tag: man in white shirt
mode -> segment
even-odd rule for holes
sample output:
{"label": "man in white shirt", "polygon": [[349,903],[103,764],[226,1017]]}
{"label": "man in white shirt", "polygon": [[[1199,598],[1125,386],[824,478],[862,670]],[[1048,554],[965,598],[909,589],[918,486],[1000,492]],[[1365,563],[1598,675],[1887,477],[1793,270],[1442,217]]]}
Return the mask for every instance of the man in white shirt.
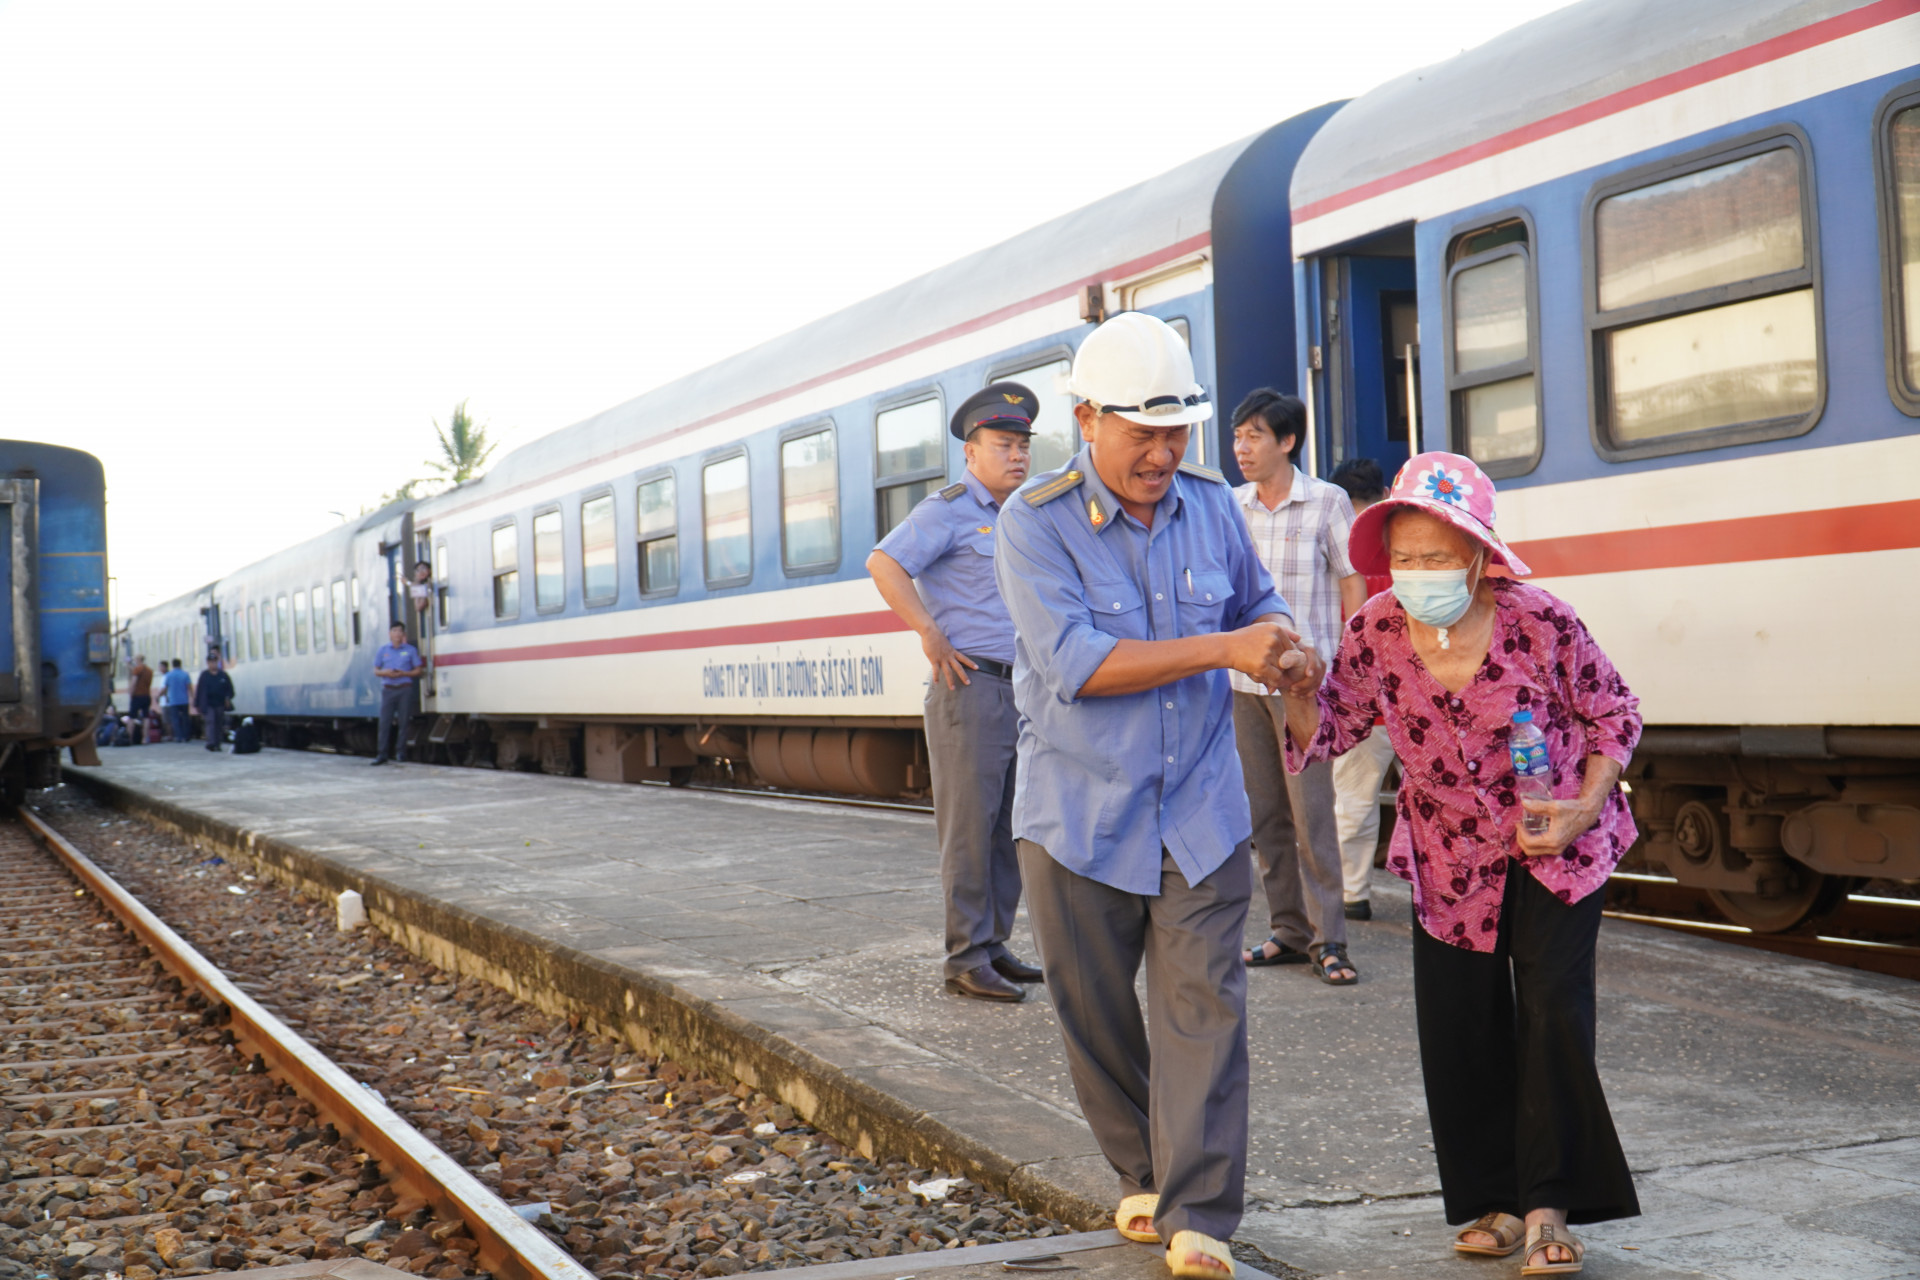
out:
{"label": "man in white shirt", "polygon": [[[1249,967],[1308,963],[1317,977],[1333,985],[1351,985],[1358,976],[1348,957],[1332,765],[1317,762],[1298,775],[1287,774],[1282,763],[1286,730],[1283,701],[1236,673],[1232,678],[1236,738],[1251,807],[1256,848],[1269,910],[1271,937],[1244,955]],[[1235,458],[1248,481],[1234,491],[1257,552],[1292,610],[1301,643],[1331,661],[1345,617],[1365,602],[1365,584],[1348,559],[1348,533],[1354,519],[1351,503],[1343,489],[1305,474],[1294,464],[1305,432],[1305,409],[1299,399],[1264,387],[1249,394],[1232,415]]]}

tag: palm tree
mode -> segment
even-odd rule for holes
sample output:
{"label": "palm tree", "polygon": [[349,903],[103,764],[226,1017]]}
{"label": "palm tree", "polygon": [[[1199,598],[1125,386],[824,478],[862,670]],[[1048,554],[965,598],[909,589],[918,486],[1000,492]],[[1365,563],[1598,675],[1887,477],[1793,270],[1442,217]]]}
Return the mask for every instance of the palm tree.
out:
{"label": "palm tree", "polygon": [[488,441],[485,426],[476,426],[467,410],[467,402],[463,400],[453,410],[448,428],[442,428],[436,419],[434,423],[441,457],[429,460],[427,465],[455,486],[473,478],[480,472],[497,445]]}

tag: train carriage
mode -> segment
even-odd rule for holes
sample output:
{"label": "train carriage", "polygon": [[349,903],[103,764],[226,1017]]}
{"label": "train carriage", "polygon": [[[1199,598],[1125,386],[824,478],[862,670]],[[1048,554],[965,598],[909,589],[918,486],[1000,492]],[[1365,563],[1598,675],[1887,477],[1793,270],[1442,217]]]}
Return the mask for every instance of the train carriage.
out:
{"label": "train carriage", "polygon": [[1501,484],[1500,527],[1548,589],[1574,603],[1641,697],[1649,728],[1629,775],[1650,858],[1755,929],[1788,928],[1859,877],[1920,878],[1920,669],[1886,650],[1920,625],[1920,519],[1917,349],[1920,325],[1920,4],[1721,0],[1681,5],[1588,0],[1356,99],[1318,132],[1294,172],[1292,199],[1302,377],[1316,407],[1316,443],[1323,466],[1356,454],[1403,461],[1411,450],[1447,448],[1471,455]]}

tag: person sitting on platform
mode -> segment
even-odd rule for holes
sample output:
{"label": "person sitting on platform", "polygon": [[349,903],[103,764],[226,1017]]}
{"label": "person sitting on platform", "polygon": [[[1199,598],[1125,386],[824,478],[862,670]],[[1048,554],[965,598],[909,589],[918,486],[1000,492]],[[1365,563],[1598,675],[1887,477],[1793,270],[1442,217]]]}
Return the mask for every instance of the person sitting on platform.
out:
{"label": "person sitting on platform", "polygon": [[[1365,740],[1380,716],[1404,767],[1387,867],[1413,884],[1416,1024],[1445,1213],[1449,1223],[1471,1222],[1453,1246],[1462,1253],[1506,1256],[1524,1247],[1522,1275],[1578,1271],[1585,1250],[1566,1226],[1636,1216],[1639,1204],[1596,1069],[1595,955],[1606,880],[1637,834],[1617,781],[1641,734],[1638,703],[1571,607],[1544,591],[1489,571],[1530,572],[1494,531],[1494,486],[1468,457],[1432,451],[1412,458],[1397,475],[1387,498],[1358,516],[1349,552],[1361,573],[1391,570],[1393,585],[1350,618],[1331,668],[1285,689],[1288,769],[1343,754]],[[1553,800],[1521,798],[1509,746],[1512,717],[1529,710],[1548,740]]]}

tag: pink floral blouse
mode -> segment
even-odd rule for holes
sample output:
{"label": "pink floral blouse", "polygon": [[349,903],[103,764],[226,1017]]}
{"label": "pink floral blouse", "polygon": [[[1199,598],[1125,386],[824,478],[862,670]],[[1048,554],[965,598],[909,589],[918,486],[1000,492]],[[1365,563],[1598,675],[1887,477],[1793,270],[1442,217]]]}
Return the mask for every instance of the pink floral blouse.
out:
{"label": "pink floral blouse", "polygon": [[1467,688],[1455,696],[1436,680],[1412,649],[1404,611],[1390,591],[1372,597],[1348,623],[1319,696],[1321,726],[1308,751],[1287,742],[1286,765],[1290,771],[1345,753],[1367,736],[1378,714],[1383,718],[1404,774],[1386,865],[1412,884],[1416,917],[1429,935],[1467,950],[1494,950],[1508,867],[1518,861],[1565,903],[1578,902],[1605,882],[1637,834],[1621,790],[1609,794],[1599,821],[1556,858],[1524,858],[1515,851],[1515,834],[1524,811],[1516,798],[1508,744],[1511,716],[1529,706],[1549,745],[1556,798],[1577,798],[1591,753],[1627,763],[1641,734],[1638,703],[1570,606],[1542,590],[1511,579],[1492,579],[1497,611],[1489,653]]}

